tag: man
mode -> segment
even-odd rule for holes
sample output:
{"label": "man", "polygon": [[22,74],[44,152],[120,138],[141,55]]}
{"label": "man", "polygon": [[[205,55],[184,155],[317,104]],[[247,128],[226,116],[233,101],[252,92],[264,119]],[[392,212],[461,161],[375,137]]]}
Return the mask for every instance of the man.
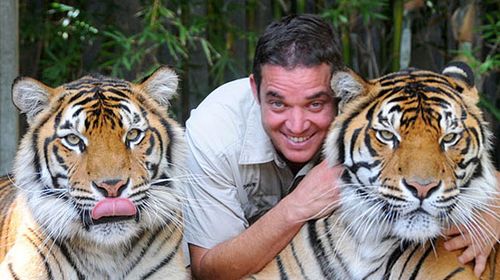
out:
{"label": "man", "polygon": [[330,167],[324,162],[317,164],[321,146],[336,112],[336,104],[330,88],[330,80],[332,73],[344,67],[336,37],[330,26],[315,15],[288,16],[268,26],[257,45],[254,61],[253,72],[248,79],[241,79],[223,85],[208,96],[192,114],[186,125],[186,136],[189,148],[188,166],[195,179],[186,194],[189,202],[185,210],[186,237],[189,247],[193,275],[199,279],[237,279],[260,270],[286,246],[308,220],[322,217],[330,213],[338,198],[338,191],[335,182],[341,171],[341,167]]}

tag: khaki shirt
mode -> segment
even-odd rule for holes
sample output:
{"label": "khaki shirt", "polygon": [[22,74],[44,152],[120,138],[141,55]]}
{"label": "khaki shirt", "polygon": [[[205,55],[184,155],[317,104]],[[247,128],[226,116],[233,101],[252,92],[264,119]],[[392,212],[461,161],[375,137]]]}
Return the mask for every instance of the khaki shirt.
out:
{"label": "khaki shirt", "polygon": [[312,167],[311,163],[303,167],[295,177],[283,160],[280,159],[262,125],[259,104],[254,100],[249,79],[244,78],[223,85],[212,92],[192,113],[186,124],[186,137],[188,145],[188,166],[190,178],[185,190],[186,199],[184,211],[185,229],[185,238],[187,242],[204,248],[210,248],[239,234],[253,222],[265,213],[290,191],[295,179],[303,176]]}

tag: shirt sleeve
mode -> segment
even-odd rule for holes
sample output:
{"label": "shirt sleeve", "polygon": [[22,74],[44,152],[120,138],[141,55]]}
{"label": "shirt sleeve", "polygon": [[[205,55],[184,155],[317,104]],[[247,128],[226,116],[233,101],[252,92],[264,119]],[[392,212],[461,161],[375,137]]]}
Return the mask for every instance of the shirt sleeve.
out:
{"label": "shirt sleeve", "polygon": [[235,184],[230,158],[226,157],[224,153],[216,154],[208,140],[212,139],[209,134],[201,136],[207,143],[200,142],[200,138],[196,136],[196,128],[195,131],[187,131],[186,136],[188,147],[187,167],[190,173],[190,178],[185,190],[184,216],[185,224],[185,239],[187,243],[209,249],[220,243],[237,235],[248,226],[238,195],[237,188]]}

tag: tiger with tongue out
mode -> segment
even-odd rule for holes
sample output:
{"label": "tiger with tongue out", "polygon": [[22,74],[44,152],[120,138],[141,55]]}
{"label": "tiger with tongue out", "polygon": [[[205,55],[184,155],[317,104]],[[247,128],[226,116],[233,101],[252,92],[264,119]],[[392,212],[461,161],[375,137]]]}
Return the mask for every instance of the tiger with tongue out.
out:
{"label": "tiger with tongue out", "polygon": [[53,89],[31,78],[16,79],[13,86],[13,102],[26,115],[30,126],[20,145],[15,161],[14,176],[0,179],[0,210],[3,214],[0,226],[0,279],[188,279],[180,247],[182,236],[181,204],[179,194],[184,148],[182,130],[166,113],[170,98],[176,93],[178,78],[172,70],[162,67],[140,84],[99,76],[88,76]]}

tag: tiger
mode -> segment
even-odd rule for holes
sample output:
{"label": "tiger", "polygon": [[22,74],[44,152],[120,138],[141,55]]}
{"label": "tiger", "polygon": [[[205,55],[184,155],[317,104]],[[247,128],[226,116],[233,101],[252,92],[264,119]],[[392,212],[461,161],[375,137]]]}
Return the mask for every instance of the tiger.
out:
{"label": "tiger", "polygon": [[[323,156],[331,166],[342,163],[344,170],[338,181],[340,192],[339,204],[328,217],[307,222],[287,246],[259,272],[246,278],[251,279],[408,279],[476,279],[472,264],[462,265],[457,261],[460,252],[444,250],[444,230],[453,225],[466,225],[479,240],[492,233],[492,228],[481,220],[477,213],[483,211],[499,219],[494,206],[499,204],[494,168],[489,156],[492,148],[490,132],[478,106],[479,97],[471,68],[463,62],[452,62],[439,73],[411,68],[368,81],[348,68],[332,74],[331,87],[338,102],[339,114],[332,123],[323,146]],[[500,255],[493,249],[486,269],[481,279],[500,279]]]}
{"label": "tiger", "polygon": [[28,77],[17,78],[12,85],[13,102],[21,113],[25,113],[29,127],[21,142],[14,161],[13,175],[5,177],[0,182],[0,202],[2,217],[0,235],[0,274],[3,279],[190,279],[185,267],[182,249],[183,224],[181,212],[182,202],[182,182],[185,171],[183,164],[186,149],[181,126],[168,115],[169,102],[176,94],[179,78],[171,68],[163,66],[141,82],[136,83],[97,74],[89,75],[54,88]]}

